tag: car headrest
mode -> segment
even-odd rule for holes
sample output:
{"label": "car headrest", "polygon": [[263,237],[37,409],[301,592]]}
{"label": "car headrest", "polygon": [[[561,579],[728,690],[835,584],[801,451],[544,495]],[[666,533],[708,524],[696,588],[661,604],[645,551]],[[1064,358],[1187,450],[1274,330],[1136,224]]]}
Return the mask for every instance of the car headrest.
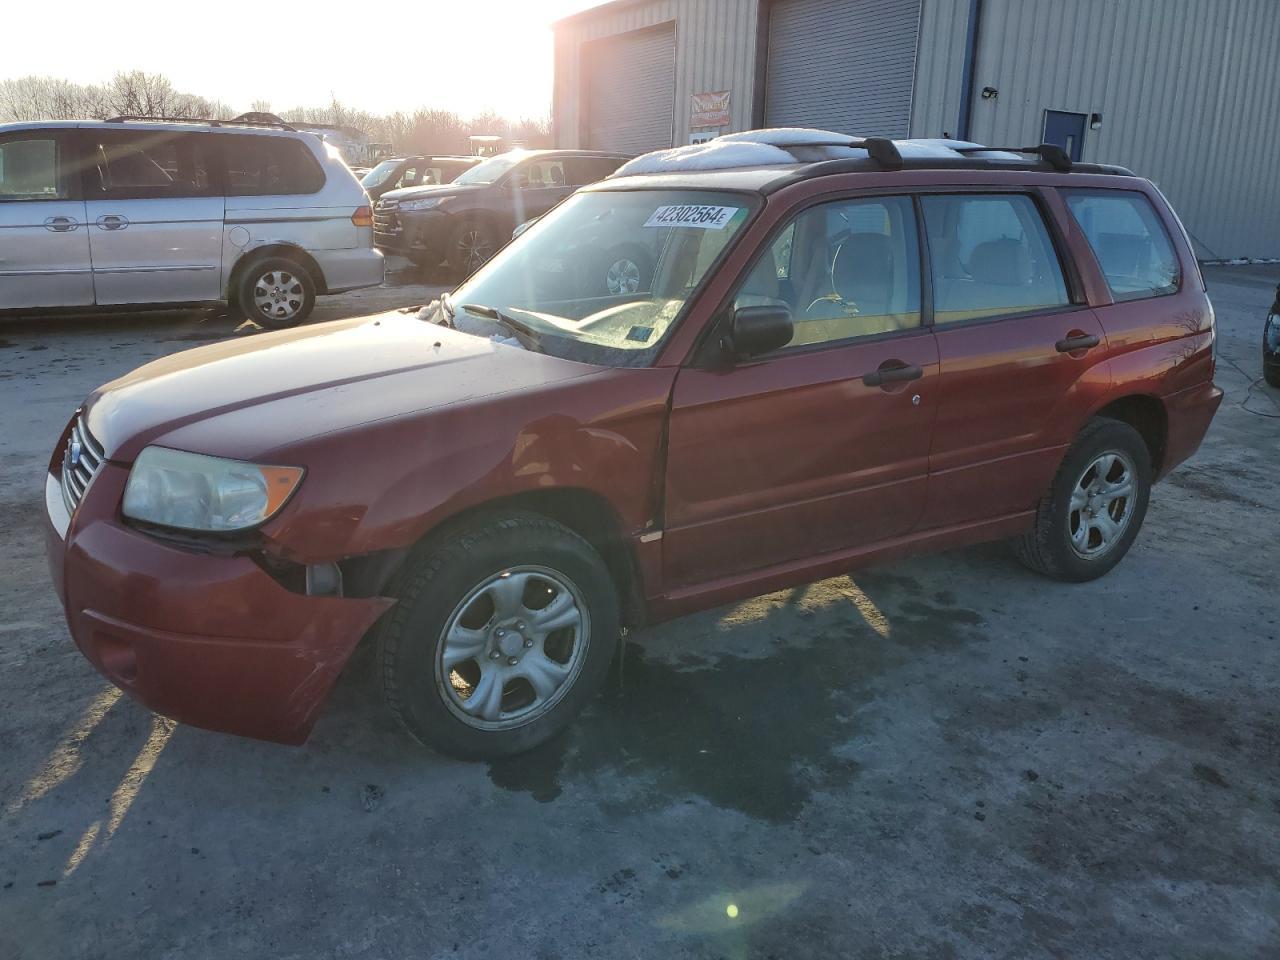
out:
{"label": "car headrest", "polygon": [[1018,239],[1006,237],[981,243],[975,246],[970,255],[968,265],[969,276],[975,281],[999,286],[1025,286],[1031,282],[1032,270],[1029,253],[1025,245]]}
{"label": "car headrest", "polygon": [[893,287],[893,246],[889,237],[879,233],[862,232],[849,235],[837,250],[832,267],[832,282],[835,292],[844,299],[856,302],[862,300],[888,301]]}

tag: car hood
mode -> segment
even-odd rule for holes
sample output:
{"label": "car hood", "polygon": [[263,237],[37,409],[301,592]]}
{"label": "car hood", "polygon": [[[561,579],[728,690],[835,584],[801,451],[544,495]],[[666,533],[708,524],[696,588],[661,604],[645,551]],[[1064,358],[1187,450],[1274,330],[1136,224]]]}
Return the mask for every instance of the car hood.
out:
{"label": "car hood", "polygon": [[165,443],[195,452],[249,459],[304,439],[374,421],[540,387],[597,372],[594,366],[535,353],[419,320],[412,311],[395,312],[233,339],[157,359],[94,391],[84,408],[88,428],[112,460],[130,462],[146,444]]}
{"label": "car hood", "polygon": [[451,182],[443,184],[434,184],[400,188],[383,193],[381,198],[401,202],[412,199],[418,199],[429,197],[456,196],[485,189],[490,184],[460,184]]}

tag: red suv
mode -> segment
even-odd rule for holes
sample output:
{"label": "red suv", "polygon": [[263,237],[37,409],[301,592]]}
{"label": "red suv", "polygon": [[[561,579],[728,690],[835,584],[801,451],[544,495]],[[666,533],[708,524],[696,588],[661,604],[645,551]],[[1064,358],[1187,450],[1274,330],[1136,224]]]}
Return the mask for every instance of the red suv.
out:
{"label": "red suv", "polygon": [[[965,145],[767,133],[646,157],[564,201],[437,305],[211,345],[156,361],[92,393],[61,436],[47,478],[50,564],[76,644],[102,674],[156,711],[196,726],[301,743],[353,649],[371,629],[388,706],[417,739],[459,756],[492,757],[528,749],[562,728],[602,685],[623,625],[644,624],[918,552],[1005,538],[1031,568],[1066,581],[1090,580],[1116,565],[1139,533],[1152,484],[1196,450],[1223,396],[1214,385],[1214,316],[1184,230],[1154,185],[1119,168],[1071,164],[1059,150],[988,153]],[[605,294],[580,274],[586,249],[641,249],[653,268],[636,288]]]}

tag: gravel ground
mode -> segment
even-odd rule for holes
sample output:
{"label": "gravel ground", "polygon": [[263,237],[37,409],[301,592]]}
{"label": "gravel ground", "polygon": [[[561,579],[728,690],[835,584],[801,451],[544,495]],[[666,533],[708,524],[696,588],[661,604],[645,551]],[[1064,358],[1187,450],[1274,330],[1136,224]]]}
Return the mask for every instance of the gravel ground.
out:
{"label": "gravel ground", "polygon": [[[1280,393],[1260,384],[1259,335],[1280,267],[1223,267],[1208,271],[1223,338],[1219,380],[1228,396],[1199,455],[1156,490],[1144,530],[1130,556],[1106,579],[1073,587],[1030,575],[999,544],[905,562],[712,611],[635,635],[611,689],[566,736],[531,755],[488,766],[434,756],[402,736],[376,699],[367,650],[356,655],[307,746],[290,749],[176,726],[117,695],[73,649],[46,573],[41,537],[42,479],[54,436],[88,390],[150,358],[239,332],[232,321],[187,315],[0,323],[0,958],[566,958],[589,957],[1217,958],[1280,957],[1280,652],[1276,585],[1280,580]],[[424,301],[440,288],[405,269],[385,288],[322,300],[317,321]]]}

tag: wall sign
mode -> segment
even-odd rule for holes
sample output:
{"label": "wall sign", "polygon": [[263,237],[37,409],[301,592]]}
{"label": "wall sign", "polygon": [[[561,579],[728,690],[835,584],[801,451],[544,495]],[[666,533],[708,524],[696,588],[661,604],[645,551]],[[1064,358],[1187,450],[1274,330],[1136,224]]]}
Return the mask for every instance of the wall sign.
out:
{"label": "wall sign", "polygon": [[691,117],[690,126],[694,128],[719,127],[730,124],[729,102],[731,90],[697,93],[691,95]]}

